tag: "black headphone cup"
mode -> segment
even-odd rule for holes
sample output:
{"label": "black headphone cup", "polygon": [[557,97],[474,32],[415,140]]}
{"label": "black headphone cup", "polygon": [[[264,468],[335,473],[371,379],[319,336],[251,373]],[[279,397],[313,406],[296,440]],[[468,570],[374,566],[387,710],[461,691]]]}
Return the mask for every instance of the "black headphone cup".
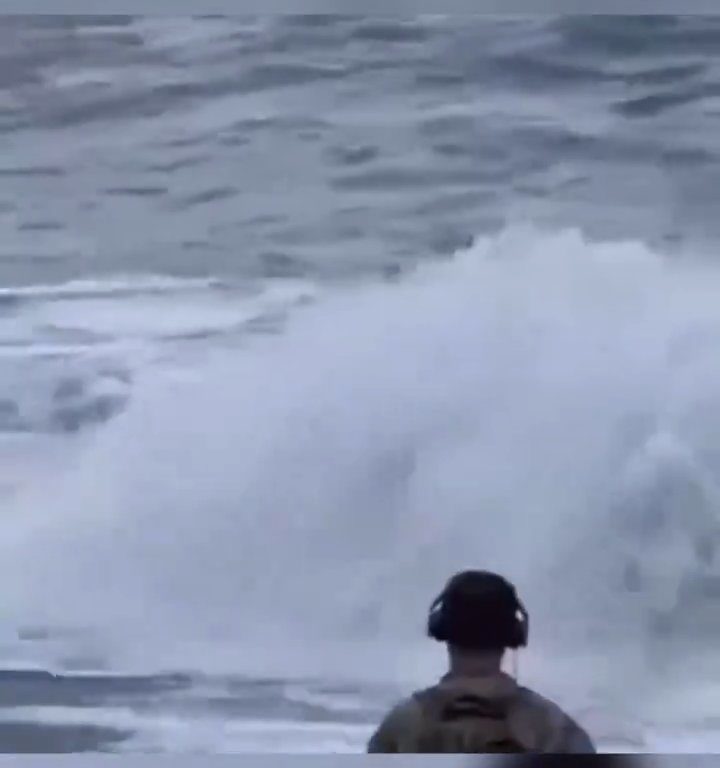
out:
{"label": "black headphone cup", "polygon": [[445,630],[445,624],[443,600],[443,594],[432,603],[428,618],[427,632],[429,636],[439,642],[447,642],[447,638]]}
{"label": "black headphone cup", "polygon": [[517,645],[518,648],[527,646],[529,638],[529,614],[523,603],[516,597],[517,606],[516,617],[516,628],[518,644]]}

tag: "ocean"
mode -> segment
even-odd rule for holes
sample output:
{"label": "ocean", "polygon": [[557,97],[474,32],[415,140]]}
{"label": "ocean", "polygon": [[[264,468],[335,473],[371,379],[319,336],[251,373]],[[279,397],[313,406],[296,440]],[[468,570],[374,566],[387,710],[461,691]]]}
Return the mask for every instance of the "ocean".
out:
{"label": "ocean", "polygon": [[[720,575],[692,549],[720,527],[720,262],[720,20],[701,16],[372,17],[326,16],[208,17],[5,16],[0,21],[0,488],[3,517],[0,563],[0,752],[359,752],[388,705],[443,672],[443,650],[423,638],[427,607],[448,576],[465,567],[497,568],[516,581],[532,615],[531,647],[520,658],[520,681],[557,700],[586,726],[603,750],[720,752],[717,600]],[[623,588],[623,563],[639,558],[645,579],[639,594]],[[670,610],[671,633],[653,630],[652,616]]]}

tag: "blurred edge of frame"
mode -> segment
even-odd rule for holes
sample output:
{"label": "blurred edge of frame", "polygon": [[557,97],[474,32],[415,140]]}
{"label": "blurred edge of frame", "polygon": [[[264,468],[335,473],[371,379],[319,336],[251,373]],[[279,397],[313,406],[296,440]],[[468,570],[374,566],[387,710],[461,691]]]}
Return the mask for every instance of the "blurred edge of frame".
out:
{"label": "blurred edge of frame", "polygon": [[476,756],[462,761],[463,768],[563,768],[591,766],[595,768],[703,768],[720,767],[720,755],[609,755],[562,755]]}

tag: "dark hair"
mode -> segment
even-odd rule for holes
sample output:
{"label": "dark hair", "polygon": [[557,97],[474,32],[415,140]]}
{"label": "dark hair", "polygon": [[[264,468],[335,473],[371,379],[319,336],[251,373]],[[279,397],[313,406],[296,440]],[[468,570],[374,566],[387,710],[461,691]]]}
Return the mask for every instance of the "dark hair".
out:
{"label": "dark hair", "polygon": [[516,649],[526,645],[528,638],[528,614],[518,597],[514,586],[500,575],[485,571],[464,571],[453,576],[431,606],[428,621],[428,635],[438,641],[471,650],[503,650],[509,648]]}

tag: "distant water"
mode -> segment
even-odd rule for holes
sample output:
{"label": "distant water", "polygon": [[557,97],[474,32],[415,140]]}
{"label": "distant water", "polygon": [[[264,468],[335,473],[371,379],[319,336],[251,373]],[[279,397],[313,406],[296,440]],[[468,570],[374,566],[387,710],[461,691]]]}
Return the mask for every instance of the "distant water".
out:
{"label": "distant water", "polygon": [[[0,602],[0,751],[168,750],[189,751],[357,751],[393,697],[438,673],[443,659],[417,642],[431,593],[456,566],[489,564],[509,572],[528,594],[545,649],[556,636],[627,643],[637,611],[612,586],[620,536],[607,514],[630,459],[660,433],[670,449],[650,469],[681,466],[717,514],[720,303],[716,252],[720,229],[720,21],[715,17],[368,18],[343,16],[149,18],[57,16],[0,18],[0,492],[6,516],[0,564],[4,594]],[[710,705],[717,693],[702,671],[673,692],[676,709],[657,709],[671,672],[652,672],[622,651],[646,714],[615,723],[617,685],[586,663],[576,684],[531,654],[527,673],[589,723],[606,745],[701,752],[720,748]],[[676,588],[691,557],[679,546],[647,553],[658,581]]]}
{"label": "distant water", "polygon": [[[234,336],[314,291],[320,283],[399,275],[420,261],[447,257],[479,236],[525,219],[554,228],[579,225],[590,237],[633,238],[675,249],[685,242],[713,250],[720,225],[715,209],[720,78],[715,54],[720,28],[716,17],[577,17],[507,20],[424,17],[404,20],[322,16],[170,19],[67,17],[6,17],[0,27],[0,130],[4,146],[0,168],[0,310],[8,320],[0,330],[3,378],[11,381],[0,403],[0,424],[8,429],[68,429],[113,415],[124,397],[131,360],[157,355],[178,343]],[[90,356],[96,364],[91,383],[77,366]],[[236,300],[248,293],[267,298],[252,306]]]}

